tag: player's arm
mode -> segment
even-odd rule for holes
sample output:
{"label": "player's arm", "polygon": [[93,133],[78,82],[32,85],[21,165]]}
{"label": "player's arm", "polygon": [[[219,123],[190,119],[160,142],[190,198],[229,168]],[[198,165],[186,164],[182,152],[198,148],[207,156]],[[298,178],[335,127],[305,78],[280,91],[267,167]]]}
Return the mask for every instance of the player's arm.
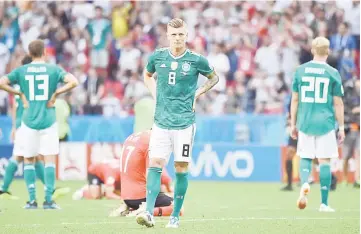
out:
{"label": "player's arm", "polygon": [[199,58],[197,62],[197,68],[199,73],[207,77],[208,79],[202,86],[197,89],[195,95],[195,99],[196,99],[201,95],[209,90],[213,87],[218,83],[219,79],[218,75],[216,74],[213,68],[209,65],[208,60],[204,57],[200,55],[199,54]]}
{"label": "player's arm", "polygon": [[[47,105],[49,108],[54,107],[56,100],[57,97],[61,94],[67,92],[76,87],[79,83],[77,79],[70,73],[66,73],[63,77],[61,73],[60,75],[61,77],[60,79],[66,84],[57,89],[52,96]],[[60,74],[62,71],[61,69]]]}
{"label": "player's arm", "polygon": [[63,81],[66,84],[56,90],[54,94],[54,95],[58,96],[63,93],[67,92],[76,87],[79,83],[77,79],[70,73],[68,73],[64,76]]}
{"label": "player's arm", "polygon": [[218,83],[219,79],[218,75],[213,71],[213,72],[206,76],[208,79],[203,85],[196,90],[195,98],[197,99],[198,97],[209,90],[213,87]]}
{"label": "player's arm", "polygon": [[12,87],[11,88],[11,83],[10,79],[6,76],[4,76],[0,78],[0,89],[1,89],[14,95],[18,95],[20,96],[22,95],[21,91],[17,90]]}
{"label": "player's arm", "polygon": [[297,119],[298,106],[299,98],[299,89],[298,78],[297,69],[296,71],[293,79],[292,88],[292,94],[290,106],[290,119],[291,137],[294,139],[298,138],[297,137],[297,131],[296,127]]}
{"label": "player's arm", "polygon": [[298,92],[292,92],[291,105],[290,111],[292,112],[290,112],[291,118],[291,126],[296,126],[297,116],[299,96],[298,98]]}
{"label": "player's arm", "polygon": [[[19,90],[14,89],[11,85],[11,80],[8,76],[4,76],[0,78],[0,89],[10,93],[14,95],[19,95],[23,103],[24,108],[27,108],[28,106],[28,101],[26,99],[25,95]],[[13,72],[9,74],[13,77],[13,76],[16,76],[11,74],[13,74]]]}
{"label": "player's arm", "polygon": [[339,129],[338,136],[339,143],[342,143],[345,137],[344,124],[344,106],[342,98],[344,96],[344,92],[341,80],[341,78],[338,72],[336,72],[336,77],[333,89],[332,91],[333,95],[333,102],[335,113],[336,121],[337,119]]}
{"label": "player's arm", "polygon": [[144,82],[146,86],[149,90],[155,101],[156,97],[156,84],[155,75],[154,77],[156,71],[155,66],[155,61],[156,53],[155,51],[148,59],[148,61],[146,66],[144,70],[143,79],[144,77]]}
{"label": "player's arm", "polygon": [[335,114],[337,122],[338,122],[339,130],[344,131],[344,106],[342,98],[343,97],[335,96],[333,98]]}
{"label": "player's arm", "polygon": [[146,86],[149,90],[154,99],[156,99],[156,82],[153,76],[155,74],[149,72],[145,69],[143,77],[144,77],[144,82]]}

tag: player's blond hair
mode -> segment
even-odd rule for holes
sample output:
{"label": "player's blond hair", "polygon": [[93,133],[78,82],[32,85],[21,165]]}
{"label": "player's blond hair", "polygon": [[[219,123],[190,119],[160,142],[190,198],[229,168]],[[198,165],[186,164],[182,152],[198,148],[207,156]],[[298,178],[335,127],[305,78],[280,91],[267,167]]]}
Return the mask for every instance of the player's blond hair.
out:
{"label": "player's blond hair", "polygon": [[312,42],[312,51],[313,55],[323,56],[327,56],[329,52],[330,42],[327,38],[323,37],[316,37]]}
{"label": "player's blond hair", "polygon": [[177,28],[185,27],[186,25],[186,24],[182,19],[178,18],[173,18],[173,19],[169,21],[167,25],[168,27]]}

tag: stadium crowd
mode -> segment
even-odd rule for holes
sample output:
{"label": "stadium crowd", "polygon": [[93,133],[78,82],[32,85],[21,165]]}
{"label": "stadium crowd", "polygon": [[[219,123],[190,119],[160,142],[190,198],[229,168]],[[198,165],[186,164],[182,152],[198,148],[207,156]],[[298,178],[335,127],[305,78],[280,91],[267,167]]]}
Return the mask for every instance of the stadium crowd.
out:
{"label": "stadium crowd", "polygon": [[[149,94],[142,80],[142,71],[149,55],[156,48],[167,46],[166,33],[166,23],[173,17],[183,18],[188,24],[189,31],[188,42],[189,48],[207,57],[219,75],[220,81],[213,90],[199,99],[197,103],[197,112],[210,115],[219,115],[225,113],[281,113],[285,111],[290,93],[293,72],[298,65],[313,59],[310,50],[310,41],[317,36],[325,36],[330,39],[332,52],[328,62],[339,70],[345,82],[359,79],[360,43],[360,2],[350,0],[328,1],[292,1],[282,0],[262,2],[240,2],[183,1],[141,2],[133,1],[115,2],[101,0],[95,1],[32,2],[28,1],[0,2],[0,76],[20,65],[21,60],[27,52],[27,44],[38,37],[46,41],[48,61],[59,64],[78,78],[81,84],[64,98],[70,104],[73,114],[102,114],[106,116],[123,116],[132,115],[134,103],[140,98]],[[5,92],[0,91],[0,114],[8,114],[10,99]],[[205,78],[201,76],[199,83],[204,82]]]}

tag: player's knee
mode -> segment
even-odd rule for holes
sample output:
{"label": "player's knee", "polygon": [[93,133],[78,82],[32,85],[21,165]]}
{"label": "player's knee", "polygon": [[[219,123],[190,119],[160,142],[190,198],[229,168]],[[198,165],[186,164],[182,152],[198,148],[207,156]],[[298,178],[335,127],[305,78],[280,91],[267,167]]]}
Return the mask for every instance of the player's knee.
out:
{"label": "player's knee", "polygon": [[55,164],[56,162],[56,155],[46,155],[48,156],[43,156],[44,163],[47,164]]}
{"label": "player's knee", "polygon": [[24,158],[21,156],[14,156],[13,159],[14,160],[18,163],[20,163],[24,161]]}
{"label": "player's knee", "polygon": [[96,185],[89,185],[89,192],[92,199],[97,199],[101,197],[101,191],[100,186]]}
{"label": "player's knee", "polygon": [[44,161],[44,157],[45,156],[40,155],[36,156],[36,161],[39,162],[43,162]]}
{"label": "player's knee", "polygon": [[31,157],[29,158],[24,158],[24,163],[27,164],[34,164],[35,162],[35,157]]}
{"label": "player's knee", "polygon": [[165,160],[160,158],[151,158],[149,162],[149,167],[153,167],[162,168],[165,166]]}
{"label": "player's knee", "polygon": [[188,171],[188,162],[175,162],[175,171],[179,173],[186,172]]}
{"label": "player's knee", "polygon": [[318,159],[318,163],[319,165],[326,164],[330,164],[330,159]]}

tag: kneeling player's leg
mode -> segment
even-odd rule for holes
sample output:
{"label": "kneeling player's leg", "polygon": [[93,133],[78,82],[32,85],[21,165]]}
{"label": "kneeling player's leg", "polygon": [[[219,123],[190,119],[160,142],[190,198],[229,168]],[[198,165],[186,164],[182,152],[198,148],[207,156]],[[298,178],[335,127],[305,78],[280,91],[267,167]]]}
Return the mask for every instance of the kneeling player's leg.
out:
{"label": "kneeling player's leg", "polygon": [[89,199],[97,199],[101,198],[101,186],[103,182],[102,182],[100,178],[95,175],[91,174],[88,174],[88,181],[89,187],[88,185],[88,190],[83,190],[83,194],[84,198]]}
{"label": "kneeling player's leg", "polygon": [[[154,212],[154,216],[169,216],[172,214],[173,210],[173,198],[168,196],[167,195],[163,193],[159,193],[159,194],[156,201]],[[180,215],[182,215],[182,211],[181,210]]]}
{"label": "kneeling player's leg", "polygon": [[328,206],[328,196],[330,188],[331,182],[331,176],[330,159],[334,158],[338,158],[338,148],[335,131],[332,131],[324,135],[316,137],[316,157],[318,158],[320,170],[320,176],[321,198],[321,203]]}
{"label": "kneeling player's leg", "polygon": [[13,156],[9,161],[9,163],[6,168],[3,180],[3,184],[0,189],[0,195],[2,191],[3,192],[8,192],[9,187],[13,180],[15,174],[18,168],[18,164],[22,162],[23,161],[23,157],[19,156]]}
{"label": "kneeling player's leg", "polygon": [[53,192],[54,192],[56,176],[56,158],[59,152],[59,144],[58,131],[57,124],[53,124],[52,126],[46,129],[39,131],[40,137],[39,154],[44,155],[45,173],[45,185],[46,189],[45,194],[45,202],[49,203],[53,203],[52,196]]}
{"label": "kneeling player's leg", "polygon": [[166,164],[168,162],[169,158],[172,148],[172,143],[170,139],[170,131],[165,129],[161,129],[154,124],[152,130],[149,146],[149,165],[147,177],[147,183],[146,188],[147,192],[146,196],[147,204],[146,211],[153,215],[155,203],[158,195],[160,191],[161,183],[161,179],[162,169]]}
{"label": "kneeling player's leg", "polygon": [[188,186],[188,165],[191,159],[193,143],[195,132],[195,124],[194,124],[185,129],[174,131],[174,146],[175,168],[176,174],[174,196],[174,209],[171,217],[177,217],[178,219],[182,207],[187,190]]}

